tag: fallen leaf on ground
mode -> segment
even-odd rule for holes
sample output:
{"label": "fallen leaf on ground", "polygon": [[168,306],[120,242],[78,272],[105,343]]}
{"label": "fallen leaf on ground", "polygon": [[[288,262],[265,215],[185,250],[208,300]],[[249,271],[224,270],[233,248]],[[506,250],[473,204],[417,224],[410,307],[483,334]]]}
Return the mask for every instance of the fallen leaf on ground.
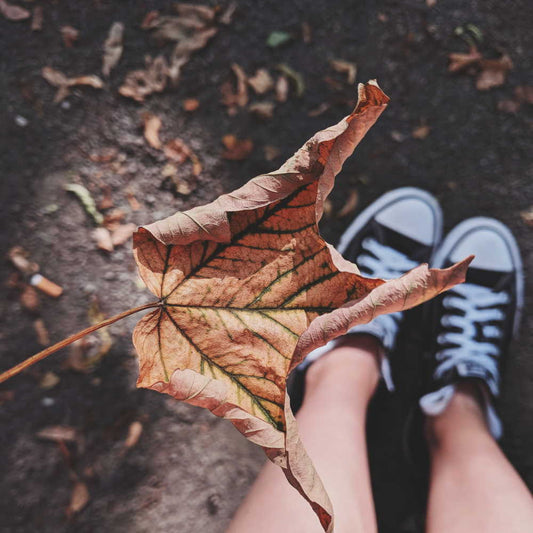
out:
{"label": "fallen leaf on ground", "polygon": [[248,83],[253,89],[256,93],[261,95],[271,90],[274,86],[274,82],[269,72],[265,69],[262,68],[257,70],[253,77],[248,78]]}
{"label": "fallen leaf on ground", "polygon": [[355,63],[350,62],[343,60],[336,59],[332,59],[330,62],[331,67],[337,72],[347,75],[347,83],[351,85],[355,83],[357,71],[357,67]]}
{"label": "fallen leaf on ground", "polygon": [[478,64],[479,60],[481,60],[482,56],[476,47],[472,47],[468,53],[452,53],[448,55],[449,61],[448,72],[456,72],[467,69],[467,68]]}
{"label": "fallen leaf on ground", "polygon": [[142,207],[140,203],[137,199],[134,194],[131,190],[127,190],[126,193],[127,200],[129,204],[132,211],[137,211],[141,209]]}
{"label": "fallen leaf on ground", "polygon": [[128,429],[128,433],[123,445],[125,449],[130,449],[134,447],[138,442],[141,436],[143,429],[143,424],[139,421],[135,421],[130,424]]}
{"label": "fallen leaf on ground", "polygon": [[168,64],[163,56],[159,56],[152,60],[149,56],[146,59],[146,68],[129,72],[124,80],[123,85],[119,88],[119,92],[122,96],[131,98],[139,102],[143,102],[146,97],[150,94],[163,91],[167,84],[168,68]]}
{"label": "fallen leaf on ground", "polygon": [[20,246],[13,246],[9,251],[7,255],[9,259],[16,268],[25,275],[29,275],[37,273],[39,270],[39,265],[36,263],[31,261],[29,253],[25,249]]}
{"label": "fallen leaf on ground", "polygon": [[103,224],[109,231],[113,231],[125,218],[125,213],[121,208],[116,208],[109,212],[104,215],[104,220]]}
{"label": "fallen leaf on ground", "polygon": [[157,116],[148,112],[142,113],[142,117],[144,124],[144,136],[148,144],[152,147],[159,150],[162,146],[161,142],[159,138],[159,131],[162,125],[161,119]]}
{"label": "fallen leaf on ground", "polygon": [[182,67],[189,61],[191,54],[195,51],[205,47],[208,42],[217,32],[217,28],[212,25],[215,13],[214,9],[207,6],[187,4],[175,4],[179,16],[161,16],[156,12],[151,12],[143,21],[142,27],[152,31],[155,39],[161,42],[176,42],[169,64],[168,75],[173,84],[176,85],[179,79]]}
{"label": "fallen leaf on ground", "polygon": [[63,99],[69,95],[69,89],[74,86],[83,85],[90,86],[97,89],[101,89],[103,87],[103,83],[101,79],[94,75],[81,76],[73,78],[69,78],[61,72],[50,67],[44,67],[42,70],[42,75],[49,84],[58,88],[58,90],[54,98],[54,103],[60,103]]}
{"label": "fallen leaf on ground", "polygon": [[248,157],[253,150],[254,146],[252,139],[239,139],[230,133],[222,138],[222,142],[225,147],[222,157],[229,160],[242,160]]}
{"label": "fallen leaf on ground", "polygon": [[528,209],[520,212],[520,215],[523,221],[528,225],[533,226],[533,206],[532,206]]}
{"label": "fallen leaf on ground", "polygon": [[265,145],[263,149],[264,151],[265,159],[268,161],[272,161],[278,157],[280,156],[281,152],[279,148],[275,146],[271,145]]}
{"label": "fallen leaf on ground", "polygon": [[296,93],[298,97],[304,96],[305,88],[305,83],[302,75],[286,64],[277,64],[277,69],[283,74],[293,81],[296,89]]}
{"label": "fallen leaf on ground", "polygon": [[236,90],[233,89],[233,84],[229,81],[224,83],[221,87],[222,101],[223,104],[228,107],[228,114],[233,115],[237,112],[237,108],[246,106],[248,102],[247,77],[242,68],[236,64],[232,64],[231,68],[236,78]]}
{"label": "fallen leaf on ground", "polygon": [[130,239],[137,228],[137,224],[129,223],[127,224],[122,224],[118,226],[113,230],[111,236],[111,240],[114,247],[119,246],[125,243]]}
{"label": "fallen leaf on ground", "polygon": [[103,223],[104,219],[103,215],[97,210],[95,201],[90,192],[83,185],[72,183],[64,186],[65,190],[74,194],[78,198],[85,210],[92,218],[97,225],[101,225]]}
{"label": "fallen leaf on ground", "polygon": [[359,101],[355,110],[338,124],[315,134],[298,152],[277,171],[256,177],[241,188],[204,205],[143,227],[134,236],[134,253],[142,279],[159,300],[134,329],[133,339],[140,361],[139,386],[170,394],[174,398],[210,409],[214,414],[230,420],[247,438],[263,447],[271,461],[282,468],[291,484],[309,501],[326,531],[332,531],[332,511],[330,501],[300,441],[286,391],[287,375],[309,351],[340,335],[356,323],[367,323],[377,315],[410,308],[464,280],[469,259],[442,271],[421,265],[395,281],[362,278],[355,266],[347,261],[318,235],[324,200],[333,187],[334,178],[352,151],[385,108],[388,100],[374,81],[359,87]]}
{"label": "fallen leaf on ground", "polygon": [[267,46],[272,48],[276,48],[289,42],[292,38],[292,36],[286,32],[282,31],[274,31],[269,34],[266,42]]}
{"label": "fallen leaf on ground", "polygon": [[123,49],[123,41],[124,25],[120,22],[114,22],[111,27],[107,38],[104,44],[104,50],[102,64],[102,73],[105,77],[109,76],[111,71],[118,63],[122,55]]}
{"label": "fallen leaf on ground", "polygon": [[308,116],[312,117],[316,117],[319,116],[331,108],[331,103],[327,102],[324,102],[320,104],[320,105],[313,109],[308,112]]}
{"label": "fallen leaf on ground", "polygon": [[312,39],[312,29],[310,24],[306,22],[302,22],[301,27],[302,37],[303,43],[307,44],[311,43]]}
{"label": "fallen leaf on ground", "polygon": [[282,103],[286,101],[288,97],[289,87],[289,82],[286,76],[281,75],[277,79],[275,87],[276,100]]}
{"label": "fallen leaf on ground", "polygon": [[33,321],[33,325],[37,338],[38,343],[42,346],[50,346],[50,339],[49,334],[43,319],[39,318]]}
{"label": "fallen leaf on ground", "polygon": [[40,388],[47,390],[51,389],[56,386],[60,382],[60,378],[54,373],[50,371],[45,373],[43,377],[41,379],[39,384]]}
{"label": "fallen leaf on ground", "polygon": [[76,28],[67,25],[60,28],[60,32],[64,43],[67,48],[71,48],[79,36],[79,32]]}
{"label": "fallen leaf on ground", "polygon": [[96,242],[98,248],[108,252],[112,252],[114,248],[110,232],[107,228],[103,227],[98,227],[93,230],[92,235],[93,240]]}
{"label": "fallen leaf on ground", "polygon": [[248,108],[250,112],[263,119],[269,119],[273,117],[275,106],[274,102],[268,101],[264,101],[262,102],[255,102],[251,104]]}
{"label": "fallen leaf on ground", "polygon": [[41,31],[43,26],[43,7],[41,6],[35,6],[33,13],[31,25],[31,30],[34,31]]}
{"label": "fallen leaf on ground", "polygon": [[356,189],[352,189],[349,194],[343,206],[337,214],[337,218],[342,218],[353,214],[357,207],[359,200],[359,195]]}
{"label": "fallen leaf on ground", "polygon": [[141,23],[141,29],[146,30],[153,28],[156,21],[160,15],[159,11],[155,10],[152,10],[146,14]]}
{"label": "fallen leaf on ground", "polygon": [[183,101],[183,109],[188,112],[192,112],[195,111],[199,108],[200,104],[199,100],[195,99],[187,99]]}
{"label": "fallen leaf on ground", "polygon": [[430,132],[431,128],[427,125],[422,123],[414,129],[413,129],[411,134],[413,138],[420,140],[422,140],[426,139]]}
{"label": "fallen leaf on ground", "polygon": [[80,480],[76,480],[72,489],[71,498],[69,506],[67,510],[67,516],[71,516],[81,511],[89,503],[90,499],[90,495],[87,487],[85,483]]}
{"label": "fallen leaf on ground", "polygon": [[476,81],[476,88],[481,91],[489,90],[489,89],[503,85],[505,82],[507,74],[513,67],[513,63],[508,55],[504,55],[498,59],[483,59],[479,61],[481,69]]}
{"label": "fallen leaf on ground", "polygon": [[167,158],[176,162],[179,166],[188,160],[190,160],[192,164],[192,173],[196,178],[202,173],[202,166],[198,157],[190,147],[185,142],[178,138],[175,138],[164,145],[163,150]]}
{"label": "fallen leaf on ground", "polygon": [[234,14],[238,6],[237,1],[232,1],[234,2],[230,2],[230,3],[222,14],[218,19],[221,24],[227,25],[231,24],[233,17]]}
{"label": "fallen leaf on ground", "polygon": [[46,427],[41,430],[36,434],[37,438],[50,441],[57,442],[61,441],[66,442],[77,442],[77,433],[74,428],[69,426],[56,425]]}
{"label": "fallen leaf on ground", "polygon": [[10,4],[4,0],[0,0],[0,12],[3,16],[9,20],[13,21],[17,21],[24,20],[30,17],[30,12],[27,10],[17,5]]}
{"label": "fallen leaf on ground", "polygon": [[26,284],[23,289],[20,295],[20,302],[23,307],[27,310],[33,313],[37,313],[39,311],[40,303],[40,299],[37,290],[33,286]]}

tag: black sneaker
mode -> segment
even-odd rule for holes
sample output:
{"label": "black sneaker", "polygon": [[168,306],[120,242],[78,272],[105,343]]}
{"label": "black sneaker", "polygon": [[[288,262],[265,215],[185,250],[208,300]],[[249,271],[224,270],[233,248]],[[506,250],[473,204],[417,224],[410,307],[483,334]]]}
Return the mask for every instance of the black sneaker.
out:
{"label": "black sneaker", "polygon": [[[386,193],[361,212],[342,235],[337,249],[347,259],[353,262],[359,267],[361,274],[369,277],[389,279],[399,277],[422,262],[429,262],[441,239],[442,227],[442,212],[436,199],[430,194],[419,189],[406,187]],[[380,315],[368,324],[352,327],[346,335],[367,333],[377,338],[385,349],[385,355],[381,363],[381,371],[388,390],[394,389],[387,354],[394,349],[397,335],[404,313],[397,312],[389,315]],[[339,339],[335,339],[326,345],[311,352],[306,358],[293,372],[288,386],[294,413],[298,410],[302,402],[306,370],[311,363],[335,346]]]}
{"label": "black sneaker", "polygon": [[523,305],[523,269],[518,246],[509,229],[497,220],[481,217],[467,219],[451,231],[437,252],[432,267],[444,268],[471,254],[476,255],[467,273],[465,284],[458,285],[429,303],[430,326],[429,330],[434,340],[428,359],[426,394],[420,399],[420,407],[426,415],[437,415],[445,409],[454,393],[456,385],[460,380],[474,379],[484,383],[485,409],[488,425],[494,437],[499,438],[502,432],[501,422],[495,410],[500,391],[499,386],[507,349],[512,338],[517,332]]}

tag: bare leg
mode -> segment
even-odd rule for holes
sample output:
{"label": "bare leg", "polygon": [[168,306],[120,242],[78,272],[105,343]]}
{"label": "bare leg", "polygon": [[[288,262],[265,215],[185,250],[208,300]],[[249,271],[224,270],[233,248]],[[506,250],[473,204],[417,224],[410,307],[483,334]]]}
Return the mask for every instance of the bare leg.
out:
{"label": "bare leg", "polygon": [[[379,372],[377,362],[378,344],[372,337],[360,335],[346,338],[342,346],[337,347],[314,363],[307,372],[305,398],[297,418],[301,438],[322,479],[334,506],[336,533],[371,533],[377,531],[368,466],[365,432],[365,422],[367,406],[379,380]],[[264,467],[229,528],[228,533],[309,533],[323,531],[310,507],[296,491],[289,485],[280,469],[269,463]]]}
{"label": "bare leg", "polygon": [[493,533],[526,533],[533,530],[533,499],[526,486],[506,458],[488,431],[480,404],[480,393],[476,384],[466,383],[460,386],[444,413],[435,417],[428,417],[426,426],[431,458],[431,477],[426,529],[430,533]]}

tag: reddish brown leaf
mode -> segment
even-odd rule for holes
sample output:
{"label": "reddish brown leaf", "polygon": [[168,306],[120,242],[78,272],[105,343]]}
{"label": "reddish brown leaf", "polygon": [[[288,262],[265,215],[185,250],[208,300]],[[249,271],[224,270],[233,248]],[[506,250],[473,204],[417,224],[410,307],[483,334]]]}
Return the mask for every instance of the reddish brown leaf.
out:
{"label": "reddish brown leaf", "polygon": [[231,68],[236,78],[236,91],[234,91],[231,83],[227,82],[221,86],[222,103],[228,107],[228,112],[231,116],[236,113],[238,107],[245,107],[248,102],[247,78],[242,68],[238,64],[233,64]]}
{"label": "reddish brown leaf", "polygon": [[191,99],[193,98],[184,100],[183,105],[183,109],[188,112],[192,112],[197,110],[199,108],[200,104],[200,102],[196,99]]}
{"label": "reddish brown leaf", "polygon": [[62,26],[60,30],[63,41],[66,47],[69,48],[73,46],[74,42],[78,39],[79,35],[79,31],[75,28],[71,26]]}
{"label": "reddish brown leaf", "polygon": [[248,157],[252,151],[254,146],[252,139],[240,139],[229,133],[222,138],[222,142],[226,148],[222,155],[223,158],[230,160],[242,160]]}
{"label": "reddish brown leaf", "polygon": [[148,144],[152,147],[156,149],[161,149],[161,142],[159,138],[159,131],[162,125],[161,119],[157,116],[148,112],[142,113],[142,117],[144,124],[144,136]]}
{"label": "reddish brown leaf", "polygon": [[283,469],[288,479],[310,502],[325,530],[331,531],[331,505],[319,479],[299,440],[286,393],[286,376],[311,349],[342,333],[355,323],[367,322],[379,314],[407,308],[435,295],[463,279],[466,263],[441,271],[420,267],[400,279],[389,282],[361,277],[354,265],[345,260],[319,236],[317,224],[322,215],[323,204],[345,160],[385,108],[388,100],[375,83],[359,87],[359,102],[354,112],[336,125],[318,133],[277,171],[257,177],[240,189],[219,198],[214,202],[173,216],[140,229],[134,236],[134,252],[140,273],[147,287],[160,299],[158,307],[143,318],[135,328],[133,340],[140,357],[139,386],[167,393],[178,399],[210,409],[214,414],[229,419],[247,438],[263,447],[271,460]]}

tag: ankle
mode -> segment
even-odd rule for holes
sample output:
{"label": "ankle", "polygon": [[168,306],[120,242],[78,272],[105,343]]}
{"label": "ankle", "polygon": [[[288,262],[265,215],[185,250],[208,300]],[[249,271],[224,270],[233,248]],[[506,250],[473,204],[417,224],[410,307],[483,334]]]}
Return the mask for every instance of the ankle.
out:
{"label": "ankle", "polygon": [[426,439],[431,448],[436,447],[452,439],[465,437],[470,438],[473,434],[483,434],[490,435],[484,411],[484,399],[480,384],[472,381],[466,381],[456,386],[456,391],[445,410],[439,415],[426,417],[425,428]]}
{"label": "ankle", "polygon": [[381,349],[379,343],[375,338],[368,335],[351,335],[343,338],[338,345],[311,365],[306,373],[306,397],[315,394],[321,390],[327,390],[327,394],[335,393],[341,395],[348,392],[352,395],[356,394],[367,403],[374,393],[380,378],[379,361]]}

